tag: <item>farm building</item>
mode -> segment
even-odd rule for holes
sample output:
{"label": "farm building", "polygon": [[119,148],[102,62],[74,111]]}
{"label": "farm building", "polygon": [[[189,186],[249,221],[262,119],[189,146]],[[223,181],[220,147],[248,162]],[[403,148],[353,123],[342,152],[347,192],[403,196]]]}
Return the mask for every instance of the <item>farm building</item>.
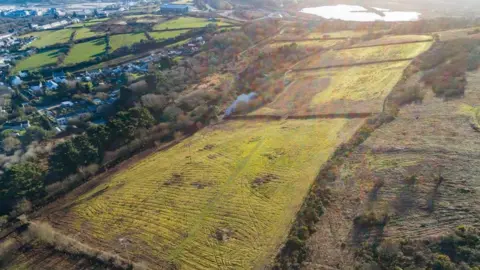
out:
{"label": "farm building", "polygon": [[188,5],[174,4],[165,4],[160,7],[160,12],[163,13],[174,13],[181,14],[188,13],[189,9]]}

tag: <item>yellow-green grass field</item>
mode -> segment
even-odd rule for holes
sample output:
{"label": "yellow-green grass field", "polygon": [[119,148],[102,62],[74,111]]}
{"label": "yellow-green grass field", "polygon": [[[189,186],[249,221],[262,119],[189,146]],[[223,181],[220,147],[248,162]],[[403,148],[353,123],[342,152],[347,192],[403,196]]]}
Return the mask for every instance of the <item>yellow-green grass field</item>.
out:
{"label": "yellow-green grass field", "polygon": [[186,40],[181,40],[181,41],[165,46],[168,48],[172,48],[177,46],[181,46],[185,44],[189,43],[190,39],[184,39]]}
{"label": "yellow-green grass field", "polygon": [[432,40],[432,36],[426,35],[395,35],[391,36],[384,36],[378,39],[371,40],[363,42],[358,43],[354,46],[369,46],[374,45],[391,44],[407,42],[411,42],[424,41]]}
{"label": "yellow-green grass field", "polygon": [[331,47],[343,41],[335,40],[308,40],[310,41],[305,41],[287,42],[281,41],[283,42],[273,42],[269,44],[270,49],[271,48],[278,48],[283,46],[287,46],[291,45],[295,43],[298,47],[303,48],[316,48],[314,49],[321,48],[326,48]]}
{"label": "yellow-green grass field", "polygon": [[364,113],[381,112],[383,101],[402,76],[404,69],[409,65],[410,61],[403,61],[401,62],[385,63],[341,68],[325,69],[312,71],[294,72],[289,73],[288,80],[292,82],[275,98],[273,102],[251,113],[251,115],[310,115],[333,114]]}
{"label": "yellow-green grass field", "polygon": [[143,40],[147,41],[147,37],[143,34],[145,33],[133,33],[129,34],[124,34],[114,35],[110,36],[110,42],[111,50],[112,52],[122,47],[126,46],[128,47],[136,43],[140,43],[142,39]]}
{"label": "yellow-green grass field", "polygon": [[76,40],[98,36],[105,35],[105,33],[98,32],[94,32],[89,29],[90,28],[83,27],[81,28],[76,29],[74,40]]}
{"label": "yellow-green grass field", "polygon": [[157,269],[163,269],[166,262],[173,263],[180,269],[258,269],[272,261],[282,243],[288,234],[291,224],[320,168],[339,144],[343,142],[362,124],[363,120],[336,119],[332,120],[296,120],[271,122],[233,121],[205,129],[164,152],[158,152],[115,175],[108,181],[76,199],[70,206],[68,211],[57,211],[53,223],[56,228],[85,239],[89,244],[112,249],[124,253],[118,246],[119,238],[129,239],[129,255],[135,261],[143,261]]}
{"label": "yellow-green grass field", "polygon": [[360,37],[367,34],[369,32],[365,31],[360,31],[344,30],[346,31],[329,32],[323,33],[325,32],[314,32],[307,35],[306,38],[312,38],[310,39],[321,38],[327,38],[325,37],[332,38],[349,38]]}
{"label": "yellow-green grass field", "polygon": [[46,31],[34,32],[24,35],[24,37],[27,36],[34,36],[38,38],[33,41],[33,42],[28,45],[28,47],[32,47],[41,48],[52,45],[57,44],[67,43],[69,40],[74,30],[72,29],[61,29],[63,30],[50,31]]}
{"label": "yellow-green grass field", "polygon": [[175,19],[171,20],[155,25],[153,29],[158,31],[163,30],[177,29],[190,28],[199,28],[204,27],[211,23],[215,23],[218,26],[222,26],[231,25],[227,22],[221,21],[213,22],[207,21],[209,20],[204,18],[186,17],[182,17]]}
{"label": "yellow-green grass field", "polygon": [[102,22],[104,22],[110,19],[111,18],[102,18],[98,19],[95,19],[87,21],[81,23],[73,24],[66,27],[68,28],[85,27],[86,27],[98,24]]}
{"label": "yellow-green grass field", "polygon": [[355,48],[337,51],[331,51],[312,57],[305,62],[305,67],[312,68],[333,65],[341,65],[375,61],[391,60],[400,59],[413,58],[429,49],[432,43],[430,42],[423,42],[419,43],[411,43],[380,46],[361,48]]}
{"label": "yellow-green grass field", "polygon": [[63,65],[69,65],[78,63],[90,60],[105,53],[106,45],[104,38],[101,38],[87,42],[80,43],[76,44],[72,47],[64,61]]}
{"label": "yellow-green grass field", "polygon": [[178,30],[174,31],[170,31],[154,32],[149,32],[149,35],[153,38],[157,40],[163,40],[176,37],[189,31],[187,30]]}
{"label": "yellow-green grass field", "polygon": [[60,50],[56,49],[58,50],[51,50],[35,54],[28,57],[19,61],[15,66],[13,72],[17,72],[23,70],[27,70],[32,71],[49,65],[53,65],[56,64],[58,55],[59,55]]}

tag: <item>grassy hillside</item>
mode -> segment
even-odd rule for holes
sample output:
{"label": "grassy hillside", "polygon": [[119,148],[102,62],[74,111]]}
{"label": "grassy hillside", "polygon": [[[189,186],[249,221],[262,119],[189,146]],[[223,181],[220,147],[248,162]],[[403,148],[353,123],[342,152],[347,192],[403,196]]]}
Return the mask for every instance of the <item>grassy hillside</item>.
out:
{"label": "grassy hillside", "polygon": [[63,30],[49,31],[34,32],[26,35],[24,36],[34,36],[38,38],[28,45],[28,47],[35,47],[40,48],[48,46],[55,44],[67,43],[69,40],[74,30],[72,29],[61,29]]}
{"label": "grassy hillside", "polygon": [[101,18],[99,19],[95,19],[80,23],[74,24],[67,26],[67,28],[72,28],[81,27],[90,26],[98,24],[102,22],[104,22],[110,19],[111,18]]}
{"label": "grassy hillside", "polygon": [[384,36],[378,39],[371,40],[363,42],[356,44],[356,46],[367,46],[376,45],[398,43],[408,42],[412,42],[425,41],[432,40],[432,36],[426,35],[396,35],[392,36]]}
{"label": "grassy hillside", "polygon": [[376,61],[400,59],[413,58],[422,53],[430,48],[431,44],[430,42],[422,42],[420,43],[414,43],[390,45],[361,48],[355,48],[338,51],[333,51],[321,54],[308,60],[303,66],[311,68],[333,65],[341,65],[365,62]]}
{"label": "grassy hillside", "polygon": [[[476,191],[480,188],[480,161],[475,158],[480,150],[478,142],[478,133],[472,126],[470,121],[476,108],[480,105],[480,94],[477,90],[480,80],[480,73],[476,71],[467,75],[468,85],[464,96],[447,100],[435,96],[431,89],[423,89],[425,96],[422,102],[402,107],[396,119],[374,131],[368,139],[348,157],[344,164],[338,170],[336,180],[328,184],[335,196],[336,203],[326,210],[326,214],[316,228],[318,233],[309,238],[310,263],[348,269],[357,258],[353,257],[352,249],[363,246],[365,242],[376,243],[378,253],[374,260],[380,263],[390,260],[392,265],[381,269],[392,269],[396,266],[406,269],[428,269],[432,266],[425,265],[433,253],[416,250],[419,246],[426,245],[431,248],[435,256],[445,252],[449,256],[448,261],[457,262],[473,253],[478,255],[478,235],[466,240],[435,247],[438,241],[442,242],[442,236],[450,235],[454,229],[469,226],[477,227],[480,210],[480,199]],[[388,222],[379,226],[357,226],[353,220],[358,217],[381,216],[388,215]],[[339,243],[349,242],[355,244],[350,248],[340,247]],[[477,260],[464,260],[471,266],[478,265]],[[431,268],[434,269],[464,269],[454,265],[449,268]],[[401,259],[396,259],[401,252],[405,252]],[[404,249],[405,245],[413,245],[408,249]],[[477,246],[465,248],[464,245]]]}
{"label": "grassy hillside", "polygon": [[105,35],[105,33],[94,32],[89,29],[90,28],[83,27],[82,28],[76,29],[75,40],[77,40],[92,37],[101,35]]}
{"label": "grassy hillside", "polygon": [[56,227],[73,234],[80,232],[79,237],[107,249],[117,248],[119,238],[126,237],[131,241],[130,254],[134,259],[159,264],[167,261],[185,269],[239,268],[246,269],[263,265],[273,258],[279,246],[285,238],[291,222],[320,167],[339,144],[351,135],[364,120],[298,120],[286,122],[273,122],[233,121],[206,129],[166,151],[156,153],[115,176],[109,181],[77,199],[66,212],[58,211],[50,217]]}
{"label": "grassy hillside", "polygon": [[189,31],[187,30],[176,30],[178,31],[173,31],[155,32],[149,32],[149,35],[153,38],[157,40],[162,40],[170,38],[174,38],[178,36],[187,32]]}
{"label": "grassy hillside", "polygon": [[114,51],[122,47],[126,46],[128,47],[136,43],[140,43],[141,40],[147,40],[146,36],[142,33],[133,33],[129,34],[124,34],[114,35],[110,36],[110,41],[111,51]]}
{"label": "grassy hillside", "polygon": [[327,48],[335,45],[343,41],[333,40],[320,41],[318,40],[312,40],[310,41],[306,41],[286,42],[274,42],[270,44],[269,43],[269,47],[274,48],[282,47],[283,46],[287,46],[291,45],[295,43],[298,47],[303,48],[315,48],[313,49]]}
{"label": "grassy hillside", "polygon": [[186,17],[181,17],[176,19],[170,20],[154,26],[154,30],[165,30],[172,29],[193,28],[199,28],[204,27],[211,23],[214,23],[219,26],[229,25],[229,23],[221,21],[217,22],[210,22],[206,19],[204,18]]}
{"label": "grassy hillside", "polygon": [[44,52],[38,53],[28,57],[20,61],[16,64],[14,68],[14,72],[16,72],[22,70],[27,70],[31,71],[42,68],[43,67],[48,65],[52,65],[56,64],[58,55],[59,55],[60,50],[50,50]]}
{"label": "grassy hillside", "polygon": [[276,98],[273,102],[262,108],[251,113],[253,115],[309,115],[313,114],[354,113],[377,112],[382,109],[383,100],[401,77],[404,69],[409,64],[408,60],[403,62],[391,63],[323,70],[303,72],[293,72],[289,74],[290,79],[294,81],[280,94]]}
{"label": "grassy hillside", "polygon": [[360,37],[367,34],[369,32],[365,31],[356,31],[344,30],[346,31],[328,32],[316,32],[310,33],[305,37],[307,38],[311,38],[311,39],[328,37],[329,38],[349,38]]}
{"label": "grassy hillside", "polygon": [[104,38],[100,38],[95,40],[74,45],[71,49],[64,61],[65,65],[73,64],[82,62],[87,61],[103,54],[105,51],[106,44]]}

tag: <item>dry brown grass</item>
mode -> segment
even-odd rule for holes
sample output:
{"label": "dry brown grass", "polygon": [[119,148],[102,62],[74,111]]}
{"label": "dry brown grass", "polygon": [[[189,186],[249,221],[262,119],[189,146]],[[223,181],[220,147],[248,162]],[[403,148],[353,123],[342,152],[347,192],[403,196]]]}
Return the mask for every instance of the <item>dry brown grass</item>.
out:
{"label": "dry brown grass", "polygon": [[116,254],[100,250],[87,245],[71,237],[58,232],[46,223],[41,223],[33,222],[29,224],[28,233],[33,239],[38,239],[58,251],[64,252],[76,256],[81,256],[98,261],[115,268],[124,269],[146,269],[144,263],[134,263],[123,258]]}
{"label": "dry brown grass", "polygon": [[[325,265],[346,270],[353,260],[353,248],[365,241],[381,241],[385,239],[396,240],[401,239],[420,240],[432,238],[447,234],[458,225],[478,225],[477,217],[480,213],[480,200],[476,192],[480,187],[480,171],[478,134],[470,125],[469,121],[472,107],[480,103],[480,93],[475,89],[480,82],[480,73],[468,75],[469,85],[465,93],[465,97],[446,101],[435,97],[431,89],[427,89],[422,103],[414,103],[401,107],[396,119],[374,131],[370,137],[356,150],[349,157],[339,170],[336,180],[328,185],[332,192],[332,204],[327,208],[324,216],[317,226],[317,233],[312,236],[308,245],[312,252],[309,261],[312,265]],[[353,225],[354,217],[387,211],[389,218],[385,226],[381,228],[374,227],[357,231]],[[383,185],[375,187],[379,179],[383,180]]]}

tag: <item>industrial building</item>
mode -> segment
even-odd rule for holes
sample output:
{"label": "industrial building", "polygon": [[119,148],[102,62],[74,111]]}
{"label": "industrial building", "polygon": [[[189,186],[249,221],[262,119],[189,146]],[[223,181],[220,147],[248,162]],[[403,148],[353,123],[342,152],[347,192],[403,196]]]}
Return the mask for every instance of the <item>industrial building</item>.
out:
{"label": "industrial building", "polygon": [[165,4],[160,7],[160,12],[163,13],[170,13],[183,14],[188,13],[189,9],[189,6],[187,5],[175,4]]}

